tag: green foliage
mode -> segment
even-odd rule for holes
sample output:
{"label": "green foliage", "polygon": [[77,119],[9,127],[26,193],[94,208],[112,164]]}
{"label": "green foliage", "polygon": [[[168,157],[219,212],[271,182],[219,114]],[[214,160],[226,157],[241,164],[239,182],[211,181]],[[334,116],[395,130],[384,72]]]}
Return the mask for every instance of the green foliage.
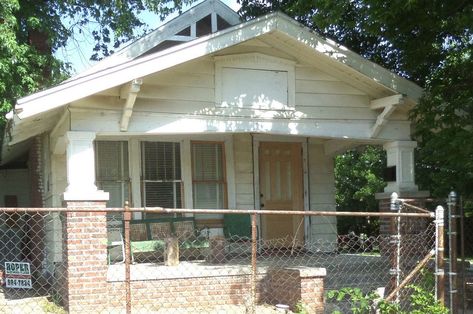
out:
{"label": "green foliage", "polygon": [[[343,288],[339,290],[332,290],[327,292],[327,298],[338,302],[349,301],[351,307],[350,309],[352,314],[367,314],[371,313],[390,314],[423,314],[427,313],[432,314],[448,314],[448,309],[435,300],[434,295],[415,285],[410,285],[406,288],[412,290],[410,297],[410,308],[409,312],[402,311],[398,303],[388,302],[380,298],[378,294],[374,292],[364,293],[358,288]],[[335,311],[334,314],[337,314],[341,312]]]}
{"label": "green foliage", "polygon": [[[339,290],[334,290],[328,291],[327,295],[328,299],[333,299],[339,302],[346,301],[350,302],[350,307],[351,313],[356,314],[367,314],[376,312],[377,308],[381,314],[391,314],[400,313],[400,309],[398,304],[392,303],[384,302],[376,292],[363,293],[361,289],[357,288],[343,288]],[[333,313],[335,314],[341,313],[337,311]]]}
{"label": "green foliage", "polygon": [[305,305],[300,301],[296,304],[295,308],[295,312],[293,313],[298,314],[307,314],[309,313],[308,310],[307,310]]}
{"label": "green foliage", "polygon": [[452,188],[465,197],[467,201],[473,199],[473,63],[473,41],[469,44],[452,50],[441,65],[433,72],[427,83],[427,92],[421,102],[412,112],[412,118],[416,120],[416,137],[419,141],[417,179],[418,183],[424,188],[429,189],[435,196],[445,197]]}
{"label": "green foliage", "polygon": [[[378,203],[375,198],[375,193],[382,191],[385,185],[382,175],[386,164],[386,156],[381,147],[371,146],[367,146],[359,150],[352,150],[336,157],[335,162],[335,172],[336,194],[337,210],[344,211],[378,211]],[[369,235],[377,234],[379,227],[377,219],[361,217],[340,217],[338,220],[338,232],[341,234],[348,234],[348,232],[353,231],[357,234],[363,233]]]}
{"label": "green foliage", "polygon": [[415,285],[409,285],[408,288],[413,290],[413,293],[411,295],[411,303],[412,309],[410,313],[413,314],[422,314],[426,313],[435,314],[448,314],[449,310],[439,302],[435,300],[435,298],[432,293],[430,293],[419,287]]}

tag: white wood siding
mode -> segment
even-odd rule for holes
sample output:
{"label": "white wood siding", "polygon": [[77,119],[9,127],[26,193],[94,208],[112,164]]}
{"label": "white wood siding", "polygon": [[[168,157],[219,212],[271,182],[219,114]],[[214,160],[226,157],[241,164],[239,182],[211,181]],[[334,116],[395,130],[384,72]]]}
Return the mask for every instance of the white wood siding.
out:
{"label": "white wood siding", "polygon": [[[327,157],[324,152],[324,146],[310,139],[308,156],[309,166],[310,198],[310,211],[336,211],[335,196],[334,162],[332,157]],[[333,217],[311,216],[310,233],[310,243],[322,251],[332,251],[336,249],[337,237],[336,218]]]}
{"label": "white wood siding", "polygon": [[[128,131],[132,133],[141,133],[168,134],[172,133],[243,132],[257,131],[276,134],[295,134],[303,136],[317,136],[340,138],[370,139],[370,131],[379,113],[369,108],[370,96],[355,87],[316,68],[299,64],[295,68],[295,108],[288,110],[275,110],[228,107],[223,107],[216,102],[215,87],[215,62],[210,58],[204,58],[197,61],[182,64],[171,69],[145,77],[144,81],[135,104]],[[114,88],[100,94],[75,102],[71,106],[71,122],[72,130],[96,131],[106,133],[119,133],[118,123],[125,100],[120,98],[120,88]],[[378,137],[382,139],[396,139],[405,140],[410,138],[410,124],[405,113],[394,112],[389,122],[383,129]],[[291,126],[287,126],[290,119]]]}
{"label": "white wood siding", "polygon": [[253,176],[253,156],[251,135],[247,134],[235,134],[233,137],[234,166],[235,180],[235,189],[236,209],[254,209],[255,206],[254,201]]}

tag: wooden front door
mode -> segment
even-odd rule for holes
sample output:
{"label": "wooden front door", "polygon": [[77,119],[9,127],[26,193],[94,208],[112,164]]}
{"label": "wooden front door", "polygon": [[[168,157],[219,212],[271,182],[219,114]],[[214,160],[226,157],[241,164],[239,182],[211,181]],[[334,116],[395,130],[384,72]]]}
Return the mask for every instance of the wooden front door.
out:
{"label": "wooden front door", "polygon": [[[261,142],[259,149],[260,201],[262,210],[304,210],[303,193],[302,147],[300,143],[270,142]],[[274,247],[293,247],[303,245],[304,233],[304,217],[292,215],[261,215],[261,226],[262,236],[264,240],[269,241],[270,245]]]}

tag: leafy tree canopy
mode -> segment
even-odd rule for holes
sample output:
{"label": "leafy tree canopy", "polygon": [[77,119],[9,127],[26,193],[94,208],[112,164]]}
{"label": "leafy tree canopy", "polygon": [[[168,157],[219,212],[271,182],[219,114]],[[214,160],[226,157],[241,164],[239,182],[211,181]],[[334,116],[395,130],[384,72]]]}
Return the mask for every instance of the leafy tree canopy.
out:
{"label": "leafy tree canopy", "polygon": [[[378,203],[375,197],[375,193],[382,191],[385,185],[386,185],[382,178],[383,171],[386,166],[386,155],[382,148],[377,146],[367,146],[360,150],[351,150],[336,157],[335,162],[335,176],[337,191],[336,196],[337,210],[346,211],[378,211]],[[357,234],[364,233],[370,235],[377,234],[379,231],[378,219],[362,217],[338,217],[338,232],[341,234],[347,234],[352,231]]]}

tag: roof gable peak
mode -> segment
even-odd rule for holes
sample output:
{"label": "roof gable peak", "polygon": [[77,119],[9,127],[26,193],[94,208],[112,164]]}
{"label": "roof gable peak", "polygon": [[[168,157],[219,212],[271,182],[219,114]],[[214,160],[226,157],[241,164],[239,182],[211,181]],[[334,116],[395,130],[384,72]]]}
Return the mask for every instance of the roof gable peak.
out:
{"label": "roof gable peak", "polygon": [[241,20],[238,14],[225,4],[219,0],[205,0],[147,34],[131,43],[119,51],[86,70],[71,79],[85,76],[120,64],[153,53],[169,48],[176,45],[196,39],[241,23]]}

